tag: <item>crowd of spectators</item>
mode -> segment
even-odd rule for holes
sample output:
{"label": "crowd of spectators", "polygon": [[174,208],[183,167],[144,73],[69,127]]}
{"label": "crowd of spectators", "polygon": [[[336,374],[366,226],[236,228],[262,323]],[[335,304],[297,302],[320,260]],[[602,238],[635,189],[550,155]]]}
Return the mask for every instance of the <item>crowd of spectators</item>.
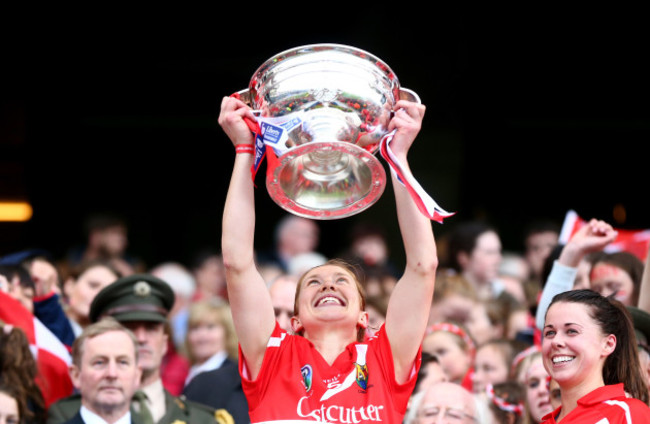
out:
{"label": "crowd of spectators", "polygon": [[[504,251],[498,230],[483,222],[457,222],[446,236],[438,238],[440,262],[428,328],[422,347],[422,364],[405,423],[426,423],[441,414],[461,422],[482,423],[537,424],[558,406],[559,389],[543,366],[541,344],[545,315],[554,294],[584,287],[615,298],[628,308],[634,320],[642,380],[650,382],[650,328],[647,265],[643,259],[627,252],[604,252],[616,234],[588,234],[580,231],[565,245],[559,244],[559,227],[546,223],[532,227],[522,238],[523,251]],[[164,388],[173,395],[200,402],[205,400],[206,388],[197,389],[200,375],[230,366],[237,379],[237,341],[230,312],[222,262],[218,249],[199,252],[192,263],[170,262],[148,266],[126,254],[126,233],[122,221],[93,220],[86,248],[59,259],[39,250],[13,252],[0,258],[0,310],[0,417],[8,422],[46,423],[49,406],[76,390],[64,381],[69,376],[50,370],[36,354],[36,348],[49,350],[42,340],[56,340],[69,353],[75,341],[91,323],[90,306],[97,293],[121,277],[146,272],[161,279],[171,287],[176,299],[165,324],[168,344],[160,372]],[[258,252],[258,266],[268,285],[280,327],[289,332],[298,275],[330,259],[318,251],[319,233],[318,222],[289,215],[277,226],[275,250]],[[382,228],[364,224],[354,228],[350,244],[340,253],[345,260],[360,269],[367,298],[369,325],[366,337],[371,337],[385,319],[386,301],[400,275],[390,255],[391,250]],[[52,339],[33,337],[43,326]],[[34,317],[33,325],[14,318],[19,315]]]}

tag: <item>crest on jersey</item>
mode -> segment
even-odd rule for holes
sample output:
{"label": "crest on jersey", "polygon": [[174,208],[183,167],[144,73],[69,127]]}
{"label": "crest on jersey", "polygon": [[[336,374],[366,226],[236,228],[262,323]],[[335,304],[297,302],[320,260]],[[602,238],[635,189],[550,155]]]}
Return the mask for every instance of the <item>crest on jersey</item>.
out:
{"label": "crest on jersey", "polygon": [[368,382],[368,370],[367,365],[361,365],[357,363],[355,363],[356,375],[356,381],[357,383],[364,391],[367,390]]}
{"label": "crest on jersey", "polygon": [[303,383],[306,391],[309,392],[312,386],[313,373],[312,368],[309,364],[307,364],[301,368],[301,374]]}

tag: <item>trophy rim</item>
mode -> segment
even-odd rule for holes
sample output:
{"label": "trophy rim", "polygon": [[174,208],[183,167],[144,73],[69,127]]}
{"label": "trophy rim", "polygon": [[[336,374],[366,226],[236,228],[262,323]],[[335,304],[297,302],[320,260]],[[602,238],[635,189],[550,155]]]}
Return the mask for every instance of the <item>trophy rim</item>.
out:
{"label": "trophy rim", "polygon": [[[337,43],[314,43],[310,44],[306,44],[287,49],[276,54],[268,58],[258,67],[252,75],[249,81],[248,90],[252,93],[256,92],[255,86],[260,76],[275,64],[288,58],[300,55],[302,50],[312,50],[316,49],[340,51],[349,53],[365,59],[369,62],[373,61],[378,70],[379,69],[393,82],[394,86],[395,94],[399,94],[401,87],[398,77],[391,67],[383,60],[376,55],[365,50],[354,46]],[[255,97],[251,94],[251,100]]]}

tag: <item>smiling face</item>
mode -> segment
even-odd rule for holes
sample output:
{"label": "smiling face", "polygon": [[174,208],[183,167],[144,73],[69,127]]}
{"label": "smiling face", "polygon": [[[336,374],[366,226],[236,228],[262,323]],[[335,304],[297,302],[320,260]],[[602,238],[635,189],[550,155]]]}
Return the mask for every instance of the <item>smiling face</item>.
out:
{"label": "smiling face", "polygon": [[567,302],[560,301],[551,305],[547,313],[545,326],[543,332],[542,349],[545,367],[552,378],[556,380],[563,389],[580,385],[592,389],[603,385],[603,367],[606,357],[613,352],[616,346],[616,336],[603,334],[597,322],[591,317],[589,307],[581,303]]}
{"label": "smiling face", "polygon": [[292,328],[295,333],[307,332],[312,328],[316,330],[323,325],[348,325],[352,328],[366,328],[368,319],[362,295],[356,278],[349,270],[337,265],[327,264],[308,271],[299,282],[296,295],[295,310],[295,315],[292,319]]}

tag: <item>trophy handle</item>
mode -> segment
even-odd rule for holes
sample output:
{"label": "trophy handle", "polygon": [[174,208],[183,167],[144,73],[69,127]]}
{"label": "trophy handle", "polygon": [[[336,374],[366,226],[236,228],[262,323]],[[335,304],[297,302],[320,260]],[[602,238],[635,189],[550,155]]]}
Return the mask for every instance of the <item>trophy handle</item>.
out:
{"label": "trophy handle", "polygon": [[252,107],[250,94],[250,90],[248,89],[244,89],[235,93],[235,96],[250,107]]}
{"label": "trophy handle", "polygon": [[405,100],[417,103],[421,103],[420,97],[412,90],[405,88],[401,87],[399,90],[399,96],[400,100]]}

